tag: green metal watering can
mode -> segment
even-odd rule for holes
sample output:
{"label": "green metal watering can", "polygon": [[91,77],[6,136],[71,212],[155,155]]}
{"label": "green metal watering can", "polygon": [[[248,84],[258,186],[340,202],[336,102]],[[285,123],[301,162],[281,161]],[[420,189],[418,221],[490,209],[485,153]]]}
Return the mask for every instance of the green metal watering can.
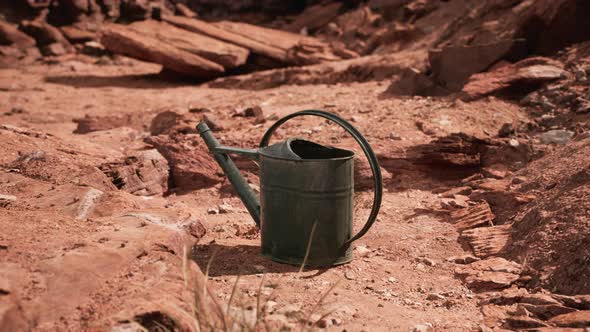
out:
{"label": "green metal watering can", "polygon": [[[378,161],[372,149],[365,138],[349,123],[335,114],[317,110],[307,110],[291,114],[279,120],[269,128],[263,137],[258,149],[244,149],[224,146],[219,144],[206,124],[202,122],[197,125],[198,131],[233,186],[252,217],[261,230],[262,254],[277,262],[314,267],[324,267],[346,263],[352,260],[351,243],[366,234],[375,221],[381,204],[382,194],[382,177]],[[354,137],[366,155],[373,173],[374,187],[374,196],[373,205],[367,222],[357,234],[353,235],[354,151],[320,145],[303,139],[290,138],[283,142],[267,146],[274,131],[289,119],[305,115],[311,115],[326,118],[341,126]],[[231,159],[230,154],[242,155],[257,160],[260,166],[260,201],[256,196]]]}

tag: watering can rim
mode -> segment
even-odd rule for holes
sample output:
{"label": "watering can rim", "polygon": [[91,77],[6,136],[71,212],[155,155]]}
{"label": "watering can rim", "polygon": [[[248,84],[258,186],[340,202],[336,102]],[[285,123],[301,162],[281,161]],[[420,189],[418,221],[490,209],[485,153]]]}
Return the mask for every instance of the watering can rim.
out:
{"label": "watering can rim", "polygon": [[315,159],[293,158],[283,157],[265,153],[272,145],[261,148],[258,149],[258,154],[267,158],[277,160],[281,160],[299,162],[323,162],[340,161],[344,161],[352,159],[356,156],[355,152],[351,150],[330,146],[323,145],[312,141],[301,138],[296,137],[292,137],[285,140],[281,142],[275,143],[274,145],[280,144],[284,144],[291,153],[298,155],[291,149],[291,143],[297,140],[307,142],[318,145],[328,148],[349,152],[350,154],[349,156],[330,158]]}

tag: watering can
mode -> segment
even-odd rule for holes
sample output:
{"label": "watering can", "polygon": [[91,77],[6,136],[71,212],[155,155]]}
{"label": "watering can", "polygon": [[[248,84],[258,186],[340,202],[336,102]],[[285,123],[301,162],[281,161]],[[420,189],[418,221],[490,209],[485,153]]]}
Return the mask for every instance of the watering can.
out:
{"label": "watering can", "polygon": [[[367,141],[351,124],[335,114],[317,110],[305,110],[288,115],[274,123],[263,136],[258,149],[246,149],[224,146],[217,141],[206,124],[202,122],[197,125],[197,130],[236,191],[252,217],[261,231],[261,244],[262,254],[278,262],[296,265],[304,264],[311,267],[323,267],[347,263],[352,260],[351,243],[366,234],[375,221],[381,204],[382,192],[382,178],[377,158]],[[305,115],[317,116],[330,120],[344,128],[359,144],[368,160],[373,173],[374,187],[374,196],[372,208],[366,224],[357,234],[353,235],[354,151],[324,146],[307,140],[292,138],[269,146],[269,141],[274,131],[289,119]],[[260,166],[260,200],[242,176],[230,157],[231,154],[240,155],[257,160]]]}

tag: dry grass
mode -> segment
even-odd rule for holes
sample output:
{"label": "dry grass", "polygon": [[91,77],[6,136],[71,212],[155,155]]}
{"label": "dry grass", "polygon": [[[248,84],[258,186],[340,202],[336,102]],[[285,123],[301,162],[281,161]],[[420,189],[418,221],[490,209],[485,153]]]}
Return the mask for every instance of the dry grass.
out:
{"label": "dry grass", "polygon": [[[247,318],[244,309],[240,308],[236,310],[232,307],[239,289],[239,282],[241,278],[241,272],[237,275],[227,304],[224,311],[222,305],[213,296],[207,285],[210,270],[216,255],[214,251],[207,263],[201,288],[197,285],[191,285],[195,298],[192,315],[195,319],[195,331],[221,331],[228,332],[241,331],[245,332],[256,331],[291,330],[312,331],[320,320],[327,318],[333,311],[324,312],[319,319],[312,320],[312,316],[317,316],[321,310],[327,297],[332,293],[339,283],[334,283],[327,291],[323,293],[307,314],[303,314],[299,322],[299,328],[294,328],[290,326],[271,326],[266,318],[267,313],[264,309],[274,296],[276,288],[274,288],[269,295],[263,298],[263,290],[268,275],[263,274],[257,290],[254,323]],[[183,272],[185,287],[191,287],[189,280],[194,279],[188,266],[189,258],[189,250],[185,247],[183,261]],[[297,273],[296,278],[301,279],[307,261],[315,231],[316,223],[313,224],[304,259]],[[280,284],[287,274],[281,274],[274,284]]]}

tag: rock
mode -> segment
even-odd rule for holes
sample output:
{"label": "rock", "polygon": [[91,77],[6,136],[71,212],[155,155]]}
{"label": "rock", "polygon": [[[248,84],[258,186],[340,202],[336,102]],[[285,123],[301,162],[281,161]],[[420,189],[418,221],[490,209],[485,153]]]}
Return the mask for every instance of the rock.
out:
{"label": "rock", "polygon": [[211,115],[203,114],[202,117],[202,121],[206,123],[209,128],[213,131],[220,131],[224,130],[224,128],[215,117]]}
{"label": "rock", "polygon": [[192,113],[182,113],[176,110],[168,110],[158,113],[152,120],[150,126],[150,134],[155,136],[164,134],[185,133],[196,133],[196,126],[198,123],[198,117],[193,116]]}
{"label": "rock", "polygon": [[364,257],[368,257],[373,251],[364,246],[357,246],[354,248],[354,252],[356,256],[361,258]]}
{"label": "rock", "polygon": [[503,124],[498,133],[498,136],[501,137],[508,137],[515,133],[515,129],[513,124],[511,123],[507,123]]}
{"label": "rock", "polygon": [[155,149],[138,152],[136,155],[126,157],[124,161],[117,163],[110,163],[101,165],[100,168],[105,174],[111,178],[113,183],[118,189],[140,196],[164,195],[168,189],[168,185],[169,169],[167,160]]}
{"label": "rock", "polygon": [[427,295],[426,299],[429,301],[440,301],[445,300],[445,297],[439,294],[433,293],[431,293]]}
{"label": "rock", "polygon": [[428,323],[424,323],[426,324],[419,324],[415,325],[412,329],[413,332],[430,332],[434,331],[432,324]]}
{"label": "rock", "polygon": [[523,39],[518,40],[502,40],[487,44],[460,46],[447,46],[440,49],[436,49],[429,51],[429,59],[435,81],[450,91],[459,91],[472,74],[478,73],[486,69],[503,57],[518,58],[525,54],[525,44]]}
{"label": "rock", "polygon": [[350,271],[345,271],[344,276],[347,280],[354,280],[356,279],[356,275]]}
{"label": "rock", "polygon": [[0,45],[13,45],[21,49],[32,47],[35,47],[36,41],[23,32],[19,31],[17,27],[6,22],[0,20]]}
{"label": "rock", "polygon": [[174,190],[189,190],[200,189],[212,186],[220,182],[222,178],[218,175],[220,172],[219,167],[210,153],[208,149],[197,134],[189,134],[185,135],[163,135],[153,136],[146,138],[146,143],[150,144],[156,148],[167,160],[170,168],[170,174],[172,178],[172,183]]}
{"label": "rock", "polygon": [[221,75],[225,70],[223,66],[185,50],[176,47],[167,43],[162,43],[159,39],[136,31],[129,27],[116,24],[110,24],[103,28],[101,42],[106,49],[114,53],[124,55],[145,61],[158,63],[168,70],[187,76],[201,78],[210,78]]}
{"label": "rock", "polygon": [[590,310],[584,310],[582,311],[577,311],[561,315],[556,316],[550,319],[548,322],[559,327],[590,327]]}
{"label": "rock", "polygon": [[5,207],[17,201],[17,197],[12,195],[0,194],[0,207]]}
{"label": "rock", "polygon": [[583,101],[576,107],[575,112],[579,114],[585,114],[590,113],[590,101]]}
{"label": "rock", "polygon": [[124,1],[120,2],[120,16],[130,21],[139,21],[144,20],[151,15],[151,10],[149,1],[143,0],[134,0],[132,1]]}
{"label": "rock", "polygon": [[52,44],[56,43],[61,44],[68,53],[74,51],[73,47],[63,35],[59,29],[43,21],[38,20],[32,21],[28,21],[24,20],[19,27],[20,29],[35,39],[38,46],[43,46]]}
{"label": "rock", "polygon": [[462,90],[469,99],[475,99],[492,94],[509,90],[516,92],[516,90],[523,90],[523,87],[541,84],[559,79],[565,75],[565,71],[561,68],[561,64],[550,59],[538,57],[533,57],[518,62],[514,64],[505,66],[489,72],[472,75]]}
{"label": "rock", "polygon": [[62,44],[58,43],[53,43],[41,47],[41,50],[44,56],[60,56],[68,53],[68,52]]}
{"label": "rock", "polygon": [[322,319],[318,319],[315,323],[316,326],[322,329],[328,328],[331,325],[332,321],[326,318],[320,318]]}
{"label": "rock", "polygon": [[480,260],[480,258],[470,255],[462,255],[464,256],[451,257],[447,258],[448,263],[449,262],[452,262],[456,264],[469,264]]}
{"label": "rock", "polygon": [[250,52],[245,48],[200,34],[182,29],[166,23],[153,20],[148,20],[144,21],[136,22],[126,27],[145,36],[159,40],[160,43],[180,50],[185,51],[220,65],[226,70],[234,68],[245,64]]}
{"label": "rock", "polygon": [[489,142],[479,138],[462,133],[455,133],[447,136],[438,138],[425,145],[417,146],[416,151],[418,154],[417,161],[421,163],[440,165],[465,166],[480,166],[481,162],[481,157],[480,152]]}
{"label": "rock", "polygon": [[478,291],[500,289],[508,287],[517,280],[519,279],[521,271],[521,265],[514,262],[509,261],[503,258],[495,257],[475,262],[464,266],[460,266],[455,269],[455,273],[459,276],[464,279],[469,288],[477,289]]}
{"label": "rock", "polygon": [[201,239],[207,232],[206,228],[204,226],[201,221],[195,220],[187,222],[183,226],[188,232],[188,233],[196,239]]}
{"label": "rock", "polygon": [[550,325],[538,319],[533,318],[525,315],[519,315],[517,316],[511,316],[506,318],[506,322],[511,328],[520,329],[527,329],[531,328],[546,327]]}
{"label": "rock", "polygon": [[233,206],[232,206],[228,203],[223,203],[218,206],[218,210],[220,214],[234,213],[236,211]]}
{"label": "rock", "polygon": [[90,188],[80,200],[75,218],[77,220],[83,220],[87,218],[90,214],[94,208],[96,204],[104,194],[102,191],[92,188]]}
{"label": "rock", "polygon": [[243,113],[245,117],[252,117],[259,118],[263,118],[264,116],[262,108],[258,106],[253,106],[255,107],[250,107],[245,109]]}
{"label": "rock", "polygon": [[441,201],[441,208],[448,210],[460,209],[467,208],[469,205],[469,197],[462,195],[453,195],[453,197],[451,198],[442,198]]}
{"label": "rock", "polygon": [[219,214],[219,209],[217,208],[208,208],[207,211],[208,214]]}
{"label": "rock", "polygon": [[569,307],[574,308],[581,310],[590,310],[590,295],[581,295],[569,296],[557,294],[551,294],[551,297],[563,304]]}
{"label": "rock", "polygon": [[485,226],[492,226],[495,215],[493,214],[489,205],[486,201],[481,201],[475,205],[471,206],[461,209],[455,210],[450,212],[450,216],[453,221],[454,225],[460,232],[469,229]]}
{"label": "rock", "polygon": [[96,39],[97,35],[95,32],[81,29],[75,26],[64,26],[59,28],[64,36],[72,43],[82,43]]}
{"label": "rock", "polygon": [[475,255],[478,257],[483,258],[500,253],[506,248],[511,236],[511,225],[499,225],[501,226],[482,227],[466,230],[461,233],[461,238],[467,242],[473,250]]}
{"label": "rock", "polygon": [[402,137],[397,133],[393,131],[389,134],[388,138],[394,140],[402,140]]}
{"label": "rock", "polygon": [[529,312],[533,314],[537,317],[543,320],[547,320],[553,317],[577,311],[576,309],[571,308],[557,304],[541,305],[537,305],[525,303],[521,303],[518,305],[525,308]]}
{"label": "rock", "polygon": [[419,261],[427,266],[431,266],[432,267],[436,265],[436,264],[432,259],[426,258],[419,258],[418,261]]}
{"label": "rock", "polygon": [[40,150],[34,150],[30,152],[22,154],[13,162],[11,166],[16,169],[19,165],[23,165],[26,164],[30,162],[39,161],[45,161],[46,159],[46,154],[44,151]]}
{"label": "rock", "polygon": [[484,176],[488,178],[499,179],[503,179],[510,175],[511,173],[505,165],[500,164],[496,164],[489,167],[482,167],[481,171]]}
{"label": "rock", "polygon": [[102,56],[107,54],[107,52],[105,48],[101,43],[94,41],[88,41],[83,44],[81,51],[84,54],[92,56]]}
{"label": "rock", "polygon": [[457,187],[444,191],[440,193],[440,196],[446,198],[451,198],[455,196],[456,195],[465,195],[467,196],[471,194],[472,190],[472,188],[468,186],[463,186],[461,187]]}
{"label": "rock", "polygon": [[572,139],[574,132],[566,130],[551,130],[541,134],[540,139],[543,144],[553,144],[564,145]]}
{"label": "rock", "polygon": [[186,5],[182,3],[176,3],[175,6],[175,8],[177,15],[183,16],[191,18],[195,18],[198,17],[197,13],[196,13],[193,11]]}
{"label": "rock", "polygon": [[283,31],[266,28],[240,22],[223,21],[215,23],[208,23],[200,20],[177,16],[163,16],[163,21],[184,29],[195,32],[245,48],[255,54],[263,56],[287,65],[302,65],[315,64],[327,61],[334,61],[342,59],[343,52],[337,52],[336,48],[330,44],[313,38]]}

